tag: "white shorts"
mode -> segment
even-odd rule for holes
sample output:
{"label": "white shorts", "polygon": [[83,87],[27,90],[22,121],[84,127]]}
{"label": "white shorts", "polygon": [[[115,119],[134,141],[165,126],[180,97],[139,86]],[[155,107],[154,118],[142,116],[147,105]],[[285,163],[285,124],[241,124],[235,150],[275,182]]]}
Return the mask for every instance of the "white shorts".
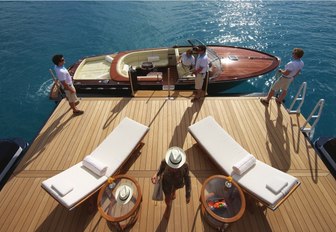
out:
{"label": "white shorts", "polygon": [[[73,93],[68,90],[64,90],[64,91],[66,95],[66,97],[69,103],[73,103],[78,101],[78,99],[76,95],[76,93]],[[74,89],[74,86],[73,85],[69,85],[70,87]]]}
{"label": "white shorts", "polygon": [[271,89],[275,91],[279,91],[280,89],[282,90],[286,90],[288,89],[290,85],[293,80],[293,78],[290,78],[280,77],[273,85]]}
{"label": "white shorts", "polygon": [[203,84],[204,80],[205,74],[199,73],[196,75],[195,82],[195,89],[198,90],[202,89]]}

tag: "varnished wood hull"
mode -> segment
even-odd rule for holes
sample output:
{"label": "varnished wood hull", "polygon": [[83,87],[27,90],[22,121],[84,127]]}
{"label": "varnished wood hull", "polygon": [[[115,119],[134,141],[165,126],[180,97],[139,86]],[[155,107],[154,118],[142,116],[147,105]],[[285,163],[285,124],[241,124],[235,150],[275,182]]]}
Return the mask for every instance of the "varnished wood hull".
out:
{"label": "varnished wood hull", "polygon": [[[177,57],[190,47],[184,46],[179,47],[163,48],[156,48],[126,51],[108,55],[113,57],[113,61],[109,64],[109,71],[104,71],[106,75],[101,75],[102,70],[91,71],[92,77],[88,77],[86,72],[84,79],[78,78],[82,69],[83,62],[87,62],[86,59],[94,59],[94,62],[100,61],[106,66],[99,66],[104,68],[108,67],[103,55],[95,57],[85,58],[80,60],[69,68],[70,73],[74,75],[74,85],[79,93],[94,93],[94,95],[104,94],[113,95],[121,95],[131,93],[131,84],[128,75],[119,71],[125,69],[125,65],[134,67],[137,76],[140,77],[146,76],[148,72],[158,72],[163,74],[159,79],[142,79],[138,78],[136,85],[137,89],[148,90],[162,90],[163,86],[172,85],[174,89],[185,90],[193,89],[194,84],[194,80],[181,78],[177,66]],[[208,52],[216,55],[208,59],[212,66],[209,72],[209,86],[220,85],[225,89],[230,88],[248,79],[253,78],[268,73],[278,67],[280,61],[278,57],[259,51],[251,49],[231,46],[213,45],[207,46]],[[161,65],[157,65],[151,70],[147,72],[140,68],[141,64],[151,56],[155,58],[155,54],[166,52],[166,63],[162,58],[160,59]],[[140,54],[138,60],[127,63],[125,58],[133,54]],[[100,77],[104,76],[104,80],[93,75],[100,72]],[[194,54],[195,58],[198,55]]]}

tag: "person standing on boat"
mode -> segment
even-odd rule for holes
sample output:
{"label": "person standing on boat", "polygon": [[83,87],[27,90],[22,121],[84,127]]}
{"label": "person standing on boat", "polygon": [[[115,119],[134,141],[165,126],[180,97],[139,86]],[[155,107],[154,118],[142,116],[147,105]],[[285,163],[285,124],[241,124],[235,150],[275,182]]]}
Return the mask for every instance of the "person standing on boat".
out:
{"label": "person standing on boat", "polygon": [[291,61],[285,65],[285,69],[280,69],[278,70],[280,77],[273,85],[270,90],[266,98],[261,98],[260,101],[264,104],[268,105],[270,100],[274,95],[276,91],[281,91],[280,97],[277,98],[276,101],[277,104],[281,104],[283,101],[287,93],[287,90],[294,79],[296,77],[300,74],[300,72],[304,66],[304,62],[300,59],[303,57],[304,53],[303,49],[299,48],[294,48],[292,52],[293,61]]}
{"label": "person standing on boat", "polygon": [[195,85],[196,93],[192,101],[199,100],[202,96],[202,89],[203,83],[207,73],[208,69],[208,58],[206,52],[206,46],[202,45],[200,45],[197,50],[199,54],[196,60],[196,63],[194,73],[196,75],[195,80]]}
{"label": "person standing on boat", "polygon": [[168,219],[170,214],[172,204],[172,200],[176,199],[176,190],[185,186],[185,190],[186,194],[185,195],[187,205],[190,201],[191,187],[191,182],[189,172],[189,167],[186,161],[186,156],[184,152],[180,148],[176,147],[171,147],[167,152],[165,159],[161,161],[161,163],[158,172],[154,174],[151,180],[154,185],[162,178],[162,187],[165,197],[166,209],[164,215],[164,217]]}
{"label": "person standing on boat", "polygon": [[195,65],[195,58],[192,53],[192,49],[188,49],[187,51],[181,54],[181,56],[179,56],[178,64],[178,68],[180,69],[183,74],[182,76],[187,76],[193,73],[192,72],[192,71]]}
{"label": "person standing on boat", "polygon": [[79,101],[76,94],[76,90],[73,84],[72,79],[68,71],[64,66],[65,62],[64,56],[60,54],[58,54],[53,56],[52,60],[55,65],[54,69],[56,73],[57,77],[61,83],[67,99],[72,110],[74,115],[80,115],[84,113],[84,111],[77,109],[77,105],[79,104]]}

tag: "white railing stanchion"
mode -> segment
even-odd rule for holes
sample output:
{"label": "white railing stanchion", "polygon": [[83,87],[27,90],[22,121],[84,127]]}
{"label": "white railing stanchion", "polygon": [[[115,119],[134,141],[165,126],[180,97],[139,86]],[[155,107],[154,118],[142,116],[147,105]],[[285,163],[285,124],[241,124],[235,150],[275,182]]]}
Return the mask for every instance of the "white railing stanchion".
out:
{"label": "white railing stanchion", "polygon": [[[325,101],[324,99],[320,99],[309,116],[306,121],[301,128],[301,131],[306,134],[306,135],[312,139],[314,133],[315,127],[320,118]],[[316,119],[310,127],[307,127],[308,122],[312,119]],[[317,112],[319,113],[315,114],[317,110],[319,111]]]}
{"label": "white railing stanchion", "polygon": [[[289,114],[299,114],[301,112],[301,108],[304,102],[306,91],[307,83],[305,82],[303,82],[301,86],[293,100],[292,104],[291,105],[287,110]],[[301,101],[300,102],[296,110],[293,110],[293,108],[295,104],[297,101]]]}

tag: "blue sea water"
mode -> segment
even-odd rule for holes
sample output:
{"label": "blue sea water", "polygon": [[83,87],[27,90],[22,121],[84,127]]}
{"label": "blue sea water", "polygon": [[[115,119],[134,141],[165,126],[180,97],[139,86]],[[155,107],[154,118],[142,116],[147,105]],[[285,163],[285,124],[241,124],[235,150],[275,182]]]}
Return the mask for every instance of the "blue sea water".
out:
{"label": "blue sea water", "polygon": [[[48,99],[49,90],[52,83],[48,69],[52,67],[51,58],[54,53],[64,53],[68,66],[83,56],[149,47],[171,46],[189,38],[197,38],[207,43],[211,43],[241,46],[264,51],[276,55],[282,59],[281,67],[290,60],[292,47],[302,47],[305,51],[304,61],[305,65],[302,73],[291,86],[285,103],[288,107],[303,81],[307,82],[307,96],[301,112],[307,117],[319,99],[325,99],[325,107],[315,132],[315,138],[319,136],[336,136],[335,118],[336,60],[336,2],[332,1],[184,1],[130,1],[54,2],[47,1],[21,2],[0,2],[0,138],[19,137],[32,141],[55,108],[55,103]],[[259,92],[267,92],[273,79],[274,72],[247,82],[229,91],[244,93]]]}

